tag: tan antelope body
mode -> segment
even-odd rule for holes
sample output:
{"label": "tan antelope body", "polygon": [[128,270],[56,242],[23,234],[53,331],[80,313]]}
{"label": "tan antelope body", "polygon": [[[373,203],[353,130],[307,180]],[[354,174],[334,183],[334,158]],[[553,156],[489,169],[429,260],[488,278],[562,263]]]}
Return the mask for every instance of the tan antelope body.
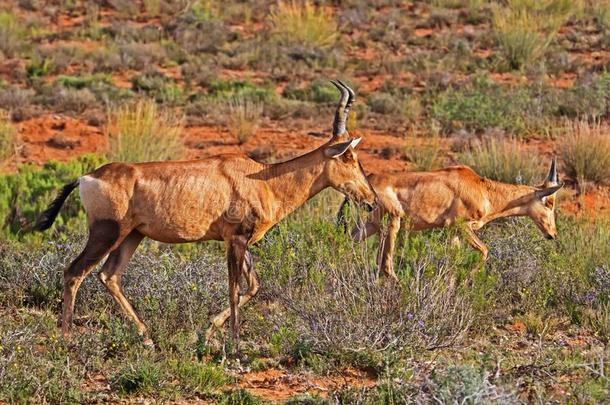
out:
{"label": "tan antelope body", "polygon": [[[563,186],[558,183],[555,159],[553,160],[549,174],[542,187],[538,188],[524,185],[515,185],[494,181],[481,177],[468,167],[457,166],[429,172],[411,172],[389,175],[369,175],[369,181],[378,195],[378,205],[369,215],[366,223],[356,226],[351,233],[352,240],[361,241],[379,232],[383,217],[387,215],[389,220],[387,229],[382,232],[378,257],[379,270],[391,278],[397,279],[393,268],[393,254],[397,233],[402,228],[415,231],[456,225],[460,226],[468,242],[487,258],[488,249],[475,233],[486,224],[498,218],[512,216],[530,216],[548,239],[556,238],[556,231],[554,211],[555,193]],[[338,218],[342,221],[343,205]]]}
{"label": "tan antelope body", "polygon": [[[212,240],[225,241],[229,271],[230,307],[216,316],[208,330],[207,339],[230,318],[233,338],[237,339],[238,308],[250,300],[258,291],[259,285],[248,246],[260,240],[267,230],[324,188],[332,187],[361,202],[373,204],[375,196],[359,164],[354,148],[360,139],[351,140],[344,126],[353,98],[353,92],[340,82],[333,82],[343,93],[335,117],[332,139],[313,151],[289,161],[276,164],[264,164],[240,155],[224,155],[201,160],[140,163],[110,163],[66,186],[38,222],[38,230],[49,228],[69,193],[78,186],[89,225],[89,238],[83,251],[64,272],[62,332],[68,336],[77,291],[84,278],[104,256],[109,255],[99,274],[99,278],[122,309],[134,322],[147,344],[151,344],[144,323],[140,320],[124,295],[120,285],[120,277],[135,250],[144,237],[167,243],[179,243]],[[239,296],[239,279],[245,280],[249,289]]]}

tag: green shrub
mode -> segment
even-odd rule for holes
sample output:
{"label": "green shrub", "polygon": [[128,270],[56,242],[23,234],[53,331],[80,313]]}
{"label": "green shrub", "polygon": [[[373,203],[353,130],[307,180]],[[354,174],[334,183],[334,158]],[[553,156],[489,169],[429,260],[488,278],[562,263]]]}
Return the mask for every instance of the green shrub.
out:
{"label": "green shrub", "polygon": [[[17,173],[0,176],[0,220],[2,224],[2,236],[12,238],[25,236],[24,232],[29,226],[56,196],[59,189],[68,183],[100,166],[106,159],[93,155],[85,155],[67,163],[61,163],[53,161],[48,162],[40,169],[32,165],[23,165],[19,167]],[[84,220],[84,214],[78,203],[74,193],[66,202],[54,226],[65,230],[66,226],[76,226]],[[41,234],[34,234],[27,237],[42,238]]]}
{"label": "green shrub", "polygon": [[391,114],[398,113],[401,109],[401,105],[399,101],[392,95],[387,93],[374,93],[368,98],[367,103],[370,107],[372,112],[383,114]]}
{"label": "green shrub", "polygon": [[313,48],[330,48],[335,44],[338,34],[338,30],[337,25],[332,14],[328,8],[315,7],[309,0],[301,2],[294,0],[287,1],[281,0],[271,12],[269,18],[273,35],[282,41],[288,43],[295,43]]}
{"label": "green shrub", "polygon": [[55,67],[53,63],[52,59],[34,55],[30,60],[26,66],[26,71],[28,78],[32,79],[35,78],[49,75],[55,72]]}
{"label": "green shrub", "polygon": [[541,165],[540,157],[536,153],[525,150],[521,144],[515,139],[502,139],[491,138],[474,142],[470,149],[460,154],[458,158],[460,162],[470,167],[480,175],[495,180],[510,183],[519,183],[532,185],[540,183],[544,177],[544,169]]}
{"label": "green shrub", "polygon": [[133,91],[142,91],[146,92],[148,96],[153,97],[158,103],[177,105],[175,104],[180,104],[186,99],[183,88],[176,83],[160,75],[143,75],[137,76],[132,79]]}
{"label": "green shrub", "polygon": [[571,122],[566,125],[566,133],[561,141],[561,154],[567,174],[577,181],[582,187],[586,181],[597,182],[603,182],[610,179],[610,126],[606,123],[590,123],[589,121],[579,120],[580,121]]}
{"label": "green shrub", "polygon": [[610,72],[603,72],[598,74],[579,77],[574,86],[567,91],[563,92],[562,96],[558,98],[557,102],[559,106],[559,114],[571,117],[585,117],[596,120],[610,117]]}
{"label": "green shrub", "polygon": [[136,362],[130,362],[117,372],[112,378],[111,386],[117,391],[122,394],[146,393],[150,393],[158,390],[161,380],[162,375],[158,365],[145,359],[141,359]]}
{"label": "green shrub", "polygon": [[460,87],[452,87],[433,96],[430,107],[430,117],[439,123],[443,132],[452,132],[461,129],[481,133],[494,128],[503,130],[513,135],[526,135],[530,133],[546,132],[552,117],[556,114],[558,109],[555,94],[550,90],[544,87],[533,86],[529,87],[506,87],[495,84],[485,78],[476,77],[473,81]]}
{"label": "green shrub", "polygon": [[66,88],[73,92],[78,91],[86,91],[94,95],[96,100],[107,104],[111,102],[116,103],[130,98],[133,94],[130,90],[116,87],[112,81],[112,77],[107,74],[98,73],[96,74],[88,74],[76,76],[68,76],[62,75],[57,78],[49,91],[53,94],[47,95],[52,98],[56,91],[61,91]]}
{"label": "green shrub", "polygon": [[262,403],[258,398],[251,394],[245,389],[240,388],[235,390],[228,392],[223,395],[218,402],[219,405],[256,405]]}
{"label": "green shrub", "polygon": [[151,100],[139,100],[134,103],[116,107],[109,111],[108,128],[110,140],[110,147],[108,158],[115,161],[137,162],[178,159],[184,155],[184,146],[182,140],[183,116],[170,110],[159,110],[155,102]]}
{"label": "green shrub", "polygon": [[206,394],[219,389],[231,382],[231,378],[219,367],[214,365],[199,362],[187,361],[182,361],[171,362],[170,366],[171,374],[179,379],[182,386],[192,393],[202,394]]}
{"label": "green shrub", "polygon": [[303,88],[299,88],[289,84],[283,91],[282,96],[288,99],[292,99],[304,101],[308,101],[318,103],[329,103],[336,102],[338,93],[335,87],[329,82],[324,80],[316,79],[308,85]]}
{"label": "green shrub", "polygon": [[240,98],[244,100],[249,100],[257,102],[268,102],[272,101],[277,97],[275,92],[272,88],[258,86],[248,81],[232,80],[222,81],[218,80],[209,84],[209,96],[220,99],[225,99]]}

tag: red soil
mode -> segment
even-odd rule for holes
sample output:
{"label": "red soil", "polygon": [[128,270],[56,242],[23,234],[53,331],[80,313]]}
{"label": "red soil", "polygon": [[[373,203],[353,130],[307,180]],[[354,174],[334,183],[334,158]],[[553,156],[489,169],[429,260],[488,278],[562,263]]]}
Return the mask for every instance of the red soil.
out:
{"label": "red soil", "polygon": [[345,387],[371,387],[376,384],[376,380],[372,377],[361,371],[351,369],[345,370],[339,374],[326,377],[320,377],[305,373],[295,374],[279,369],[268,369],[264,371],[246,373],[241,376],[240,387],[246,389],[253,394],[267,401],[283,401],[300,394],[316,394],[325,398],[329,390],[335,390]]}
{"label": "red soil", "polygon": [[88,125],[82,121],[61,115],[44,115],[23,122],[18,125],[18,129],[23,146],[16,161],[12,161],[12,166],[28,162],[38,164],[42,164],[49,160],[65,161],[86,153],[100,153],[106,150],[107,146],[106,136],[100,128]]}

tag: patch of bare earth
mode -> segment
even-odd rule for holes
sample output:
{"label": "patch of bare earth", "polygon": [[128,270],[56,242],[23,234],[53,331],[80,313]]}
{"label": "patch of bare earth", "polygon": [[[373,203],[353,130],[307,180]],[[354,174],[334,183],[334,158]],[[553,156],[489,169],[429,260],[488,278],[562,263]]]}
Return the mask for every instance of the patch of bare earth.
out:
{"label": "patch of bare earth", "polygon": [[296,396],[307,394],[317,395],[322,397],[326,397],[329,391],[336,390],[347,387],[373,387],[376,383],[376,379],[361,371],[353,369],[348,369],[343,371],[339,374],[326,377],[316,376],[308,372],[292,373],[282,369],[271,368],[263,371],[251,372],[245,373],[240,376],[239,386],[253,394],[267,401],[283,401]]}

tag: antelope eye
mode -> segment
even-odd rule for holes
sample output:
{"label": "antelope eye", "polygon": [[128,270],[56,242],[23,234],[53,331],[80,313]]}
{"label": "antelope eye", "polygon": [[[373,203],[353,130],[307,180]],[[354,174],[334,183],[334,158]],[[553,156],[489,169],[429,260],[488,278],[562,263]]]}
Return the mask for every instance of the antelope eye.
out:
{"label": "antelope eye", "polygon": [[354,155],[352,151],[350,149],[343,154],[343,158],[345,162],[353,161],[354,159]]}

